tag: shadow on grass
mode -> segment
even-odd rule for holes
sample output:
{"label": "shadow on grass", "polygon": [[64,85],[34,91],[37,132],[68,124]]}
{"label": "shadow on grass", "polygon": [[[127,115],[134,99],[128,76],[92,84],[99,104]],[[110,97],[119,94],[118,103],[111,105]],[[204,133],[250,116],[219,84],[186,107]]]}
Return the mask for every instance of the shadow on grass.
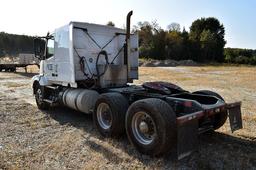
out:
{"label": "shadow on grass", "polygon": [[[55,108],[50,109],[52,110],[44,111],[44,112],[50,116],[52,118],[57,121],[62,125],[70,125],[78,129],[80,129],[84,131],[86,135],[88,139],[85,140],[85,144],[91,148],[93,150],[101,154],[111,162],[113,162],[117,164],[123,161],[123,159],[118,155],[110,150],[110,149],[105,147],[105,146],[95,142],[88,138],[93,137],[97,139],[104,140],[104,139],[98,132],[95,127],[93,123],[93,117],[91,114],[87,114],[83,113],[64,107],[60,108],[61,107],[57,107]],[[116,140],[123,140],[124,137],[120,137],[122,138]]]}
{"label": "shadow on grass", "polygon": [[[249,140],[217,132],[213,132],[211,133],[207,133],[199,136],[199,149],[191,155],[179,161],[175,157],[173,152],[165,156],[159,157],[152,157],[141,154],[135,150],[135,148],[130,145],[128,139],[124,134],[122,137],[116,139],[110,140],[111,145],[116,148],[123,151],[132,157],[137,159],[147,167],[155,167],[159,166],[161,167],[168,168],[189,167],[193,169],[224,169],[232,169],[241,168],[250,169],[256,167],[256,140]],[[89,115],[66,108],[55,108],[46,112],[49,116],[63,125],[68,124],[76,128],[83,130],[86,134],[100,140],[105,140],[98,132],[93,124],[93,120],[92,115]],[[123,157],[100,143],[88,140],[84,143],[88,146],[93,150],[99,153],[109,160],[109,161],[117,164],[121,162],[126,161]]]}
{"label": "shadow on grass", "polygon": [[14,73],[22,76],[27,77],[33,78],[32,77],[39,74],[37,73],[30,73],[20,72],[16,72]]}

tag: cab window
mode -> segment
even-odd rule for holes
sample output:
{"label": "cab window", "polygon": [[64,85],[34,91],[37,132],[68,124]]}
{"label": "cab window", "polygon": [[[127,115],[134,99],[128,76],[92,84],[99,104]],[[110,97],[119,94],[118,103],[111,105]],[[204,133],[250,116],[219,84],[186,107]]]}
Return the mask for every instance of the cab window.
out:
{"label": "cab window", "polygon": [[48,39],[47,46],[47,58],[49,58],[53,56],[54,54],[54,39]]}

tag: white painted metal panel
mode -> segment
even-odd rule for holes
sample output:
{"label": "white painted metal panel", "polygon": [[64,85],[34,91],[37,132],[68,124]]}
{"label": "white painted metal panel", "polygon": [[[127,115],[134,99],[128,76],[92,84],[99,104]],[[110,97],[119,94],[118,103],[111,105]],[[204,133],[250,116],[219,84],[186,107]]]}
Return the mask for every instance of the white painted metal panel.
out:
{"label": "white painted metal panel", "polygon": [[[114,62],[111,64],[115,65],[124,66],[124,51],[123,49],[115,60],[114,59],[118,53],[120,49],[124,46],[125,42],[125,30],[120,29],[118,28],[100,25],[84,23],[73,23],[74,28],[73,35],[74,43],[74,47],[76,51],[74,49],[74,56],[75,76],[76,80],[82,80],[86,79],[81,69],[80,62],[81,58],[79,57],[84,57],[85,62],[85,66],[84,71],[88,76],[92,77],[92,75],[96,75],[96,62],[97,56],[101,50],[107,51],[109,63]],[[131,36],[131,47],[134,49],[131,49],[130,64],[131,62],[131,71],[130,76],[133,80],[138,78],[138,35],[136,34]],[[127,79],[127,73],[122,71],[121,77],[113,79],[115,82],[120,79],[120,84],[125,79]],[[98,63],[100,65],[105,65],[106,63],[104,56],[101,56]],[[111,82],[109,75],[104,75],[101,81],[104,85],[104,78],[107,82]],[[102,48],[110,41],[112,41],[103,49]],[[116,35],[118,32],[120,35]],[[78,57],[77,52],[79,55]]]}
{"label": "white painted metal panel", "polygon": [[131,50],[130,54],[129,59],[131,66],[130,78],[134,79],[138,79],[138,73],[139,61],[138,63],[139,53],[138,49],[139,45],[138,38],[138,33],[134,33],[136,34],[131,35],[131,40],[130,38],[131,44]]}
{"label": "white painted metal panel", "polygon": [[[107,51],[108,57],[110,63],[114,58],[115,56],[123,45],[125,41],[124,35],[117,36],[103,49],[100,48],[104,47],[116,34],[117,33],[124,33],[124,30],[112,27],[100,25],[84,23],[73,23],[74,27],[84,28],[82,29],[75,28],[73,32],[74,42],[74,47],[77,51],[80,57],[85,57],[87,64],[85,63],[86,66],[85,71],[87,74],[91,76],[91,73],[95,75],[96,75],[96,60],[97,56],[101,50],[103,50]],[[79,64],[80,59],[74,50],[74,59],[76,75],[76,80],[82,80],[86,78],[81,70],[80,63]],[[114,64],[120,65],[123,60],[118,57],[114,62]],[[98,64],[106,64],[104,57],[100,57]],[[87,29],[89,35],[87,35],[83,29]],[[120,42],[120,37],[124,37],[121,40]],[[121,52],[120,56],[123,56]],[[91,35],[92,39],[89,37]],[[98,43],[100,47],[97,46]],[[95,42],[92,41],[95,40]]]}
{"label": "white painted metal panel", "polygon": [[57,76],[56,77],[56,81],[70,83],[74,83],[74,80],[72,79],[74,72],[71,70],[73,69],[70,54],[70,37],[71,39],[69,32],[70,32],[70,28],[69,25],[67,25],[55,30],[55,42],[54,55],[55,65],[57,72],[56,71]]}

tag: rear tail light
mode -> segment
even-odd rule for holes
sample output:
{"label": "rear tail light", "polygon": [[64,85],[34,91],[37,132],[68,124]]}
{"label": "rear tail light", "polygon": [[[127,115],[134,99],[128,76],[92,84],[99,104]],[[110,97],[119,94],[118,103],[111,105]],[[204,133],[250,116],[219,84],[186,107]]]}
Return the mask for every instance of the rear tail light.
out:
{"label": "rear tail light", "polygon": [[192,102],[190,101],[185,101],[184,104],[185,107],[192,107]]}

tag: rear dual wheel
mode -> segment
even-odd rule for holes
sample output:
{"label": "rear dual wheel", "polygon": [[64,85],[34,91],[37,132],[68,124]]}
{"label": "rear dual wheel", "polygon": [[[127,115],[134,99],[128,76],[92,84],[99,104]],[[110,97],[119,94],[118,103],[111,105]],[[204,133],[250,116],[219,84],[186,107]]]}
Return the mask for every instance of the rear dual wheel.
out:
{"label": "rear dual wheel", "polygon": [[176,116],[171,107],[164,100],[152,98],[139,100],[135,102],[128,108],[128,101],[122,94],[118,93],[105,93],[107,94],[102,94],[96,103],[95,110],[93,115],[95,124],[98,130],[103,136],[108,137],[114,137],[119,136],[124,133],[125,129],[129,140],[135,147],[138,151],[144,154],[153,155],[161,155],[167,153],[175,146],[176,142]]}
{"label": "rear dual wheel", "polygon": [[148,98],[150,99],[145,99],[139,100],[133,103],[129,108],[126,115],[126,131],[129,141],[134,145],[136,149],[142,153],[155,156],[165,154],[171,151],[174,146],[175,146],[176,142],[176,116],[171,107],[164,101],[160,99],[152,98]]}

